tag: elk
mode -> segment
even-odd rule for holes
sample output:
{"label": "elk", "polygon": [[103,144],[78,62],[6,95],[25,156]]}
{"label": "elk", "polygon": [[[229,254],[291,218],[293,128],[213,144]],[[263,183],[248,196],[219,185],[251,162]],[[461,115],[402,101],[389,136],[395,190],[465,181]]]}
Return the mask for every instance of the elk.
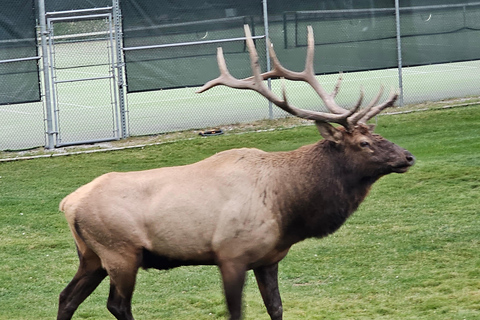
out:
{"label": "elk", "polygon": [[[393,91],[385,102],[378,104],[382,92],[365,108],[360,109],[363,93],[354,107],[349,110],[339,106],[334,100],[340,85],[341,77],[331,94],[327,93],[316,79],[313,69],[314,40],[312,28],[308,27],[308,45],[305,71],[301,72],[288,71],[279,63],[272,46],[270,52],[274,67],[271,72],[261,73],[258,63],[258,57],[248,26],[245,30],[253,77],[238,80],[229,74],[221,48],[216,52],[221,76],[204,84],[199,93],[218,85],[256,91],[279,107],[297,117],[313,120],[324,139],[290,152],[266,152],[256,149],[235,149],[221,152],[194,164],[133,172],[113,172],[102,175],[65,197],[60,204],[75,240],[80,262],[77,273],[60,295],[57,320],[70,319],[77,308],[95,289],[104,278],[110,276],[110,287],[107,308],[117,319],[132,320],[131,300],[139,268],[167,269],[189,265],[217,265],[220,271],[227,306],[231,320],[241,319],[242,313],[242,292],[247,270],[253,270],[266,308],[272,320],[282,320],[282,304],[278,287],[278,265],[295,243],[311,237],[322,238],[336,231],[357,208],[366,196],[375,180],[390,173],[405,173],[416,160],[410,152],[373,133],[373,126],[366,124],[368,120],[395,102],[397,95]],[[281,99],[266,88],[263,81],[270,77],[280,77],[296,81],[303,81],[312,86],[331,113],[298,109],[288,102],[284,91]]]}

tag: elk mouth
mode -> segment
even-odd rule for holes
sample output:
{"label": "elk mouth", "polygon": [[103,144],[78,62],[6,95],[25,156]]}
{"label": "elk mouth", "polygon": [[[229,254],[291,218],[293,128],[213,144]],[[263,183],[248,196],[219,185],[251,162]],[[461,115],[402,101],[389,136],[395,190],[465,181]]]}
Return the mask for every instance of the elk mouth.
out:
{"label": "elk mouth", "polygon": [[403,173],[407,172],[410,167],[414,165],[415,161],[415,158],[410,152],[406,151],[405,158],[405,162],[400,163],[400,164],[392,166],[392,171],[398,173]]}
{"label": "elk mouth", "polygon": [[404,173],[408,171],[408,169],[413,165],[411,164],[403,164],[401,165],[392,167],[392,171],[396,173]]}

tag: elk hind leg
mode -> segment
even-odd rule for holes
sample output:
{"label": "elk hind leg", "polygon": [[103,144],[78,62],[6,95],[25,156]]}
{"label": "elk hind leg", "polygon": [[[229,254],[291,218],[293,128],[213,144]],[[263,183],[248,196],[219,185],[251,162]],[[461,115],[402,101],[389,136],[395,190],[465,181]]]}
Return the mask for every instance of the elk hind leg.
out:
{"label": "elk hind leg", "polygon": [[107,275],[106,271],[102,266],[100,259],[93,251],[87,248],[83,253],[77,248],[80,262],[77,272],[72,280],[61,293],[59,299],[59,305],[58,309],[57,320],[69,320],[78,307],[97,287]]}

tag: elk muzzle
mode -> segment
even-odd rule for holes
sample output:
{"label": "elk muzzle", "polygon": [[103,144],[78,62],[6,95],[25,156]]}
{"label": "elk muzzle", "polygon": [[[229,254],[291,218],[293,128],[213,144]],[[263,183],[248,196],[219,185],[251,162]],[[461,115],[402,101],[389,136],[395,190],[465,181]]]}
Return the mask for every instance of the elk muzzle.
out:
{"label": "elk muzzle", "polygon": [[399,163],[392,167],[392,171],[398,173],[403,173],[407,172],[410,167],[414,165],[415,161],[415,157],[407,150],[404,150],[404,157],[403,161],[399,162]]}

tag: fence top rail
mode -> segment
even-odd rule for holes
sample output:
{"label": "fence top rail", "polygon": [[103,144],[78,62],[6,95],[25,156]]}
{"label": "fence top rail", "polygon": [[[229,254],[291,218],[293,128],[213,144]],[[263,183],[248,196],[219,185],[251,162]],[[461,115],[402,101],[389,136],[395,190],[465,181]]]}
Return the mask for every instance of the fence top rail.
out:
{"label": "fence top rail", "polygon": [[353,13],[351,12],[357,13],[361,13],[382,12],[394,12],[395,8],[393,7],[391,8],[383,8],[361,9],[347,9],[325,10],[308,10],[292,11],[288,11],[284,13],[299,14],[330,14]]}
{"label": "fence top rail", "polygon": [[[247,37],[240,37],[238,38],[233,38],[213,40],[188,42],[176,43],[175,43],[156,45],[145,46],[131,47],[123,48],[123,51],[130,51],[139,50],[154,49],[174,47],[187,46],[196,45],[209,44],[229,42],[240,41],[245,41]],[[258,39],[262,39],[266,37],[265,35],[261,35],[257,36],[255,36],[251,37],[255,40]]]}
{"label": "fence top rail", "polygon": [[0,46],[1,44],[16,43],[20,44],[23,43],[27,43],[33,41],[35,41],[35,38],[31,37],[32,38],[15,39],[10,39],[0,40]]}
{"label": "fence top rail", "polygon": [[70,10],[66,11],[58,11],[48,12],[45,14],[47,17],[54,16],[60,16],[73,15],[89,13],[102,12],[111,12],[113,8],[113,7],[110,6],[108,7],[95,8],[87,9]]}
{"label": "fence top rail", "polygon": [[19,58],[3,60],[0,60],[0,64],[8,63],[21,62],[25,61],[38,60],[42,58],[39,56],[35,56],[33,57]]}
{"label": "fence top rail", "polygon": [[[322,14],[326,14],[339,13],[337,14],[346,13],[361,13],[384,12],[395,12],[395,7],[389,8],[382,8],[360,9],[351,9],[329,10],[311,10],[305,11],[307,10],[297,11],[287,11],[284,13],[301,14],[309,14],[313,13]],[[480,6],[480,2],[473,2],[471,3],[464,3],[443,5],[421,6],[400,7],[399,10],[402,11],[423,10],[440,9],[456,8],[469,7]]]}
{"label": "fence top rail", "polygon": [[456,8],[480,6],[480,2],[473,2],[469,3],[464,3],[452,4],[442,5],[422,6],[398,7],[400,11],[421,10],[441,9]]}

